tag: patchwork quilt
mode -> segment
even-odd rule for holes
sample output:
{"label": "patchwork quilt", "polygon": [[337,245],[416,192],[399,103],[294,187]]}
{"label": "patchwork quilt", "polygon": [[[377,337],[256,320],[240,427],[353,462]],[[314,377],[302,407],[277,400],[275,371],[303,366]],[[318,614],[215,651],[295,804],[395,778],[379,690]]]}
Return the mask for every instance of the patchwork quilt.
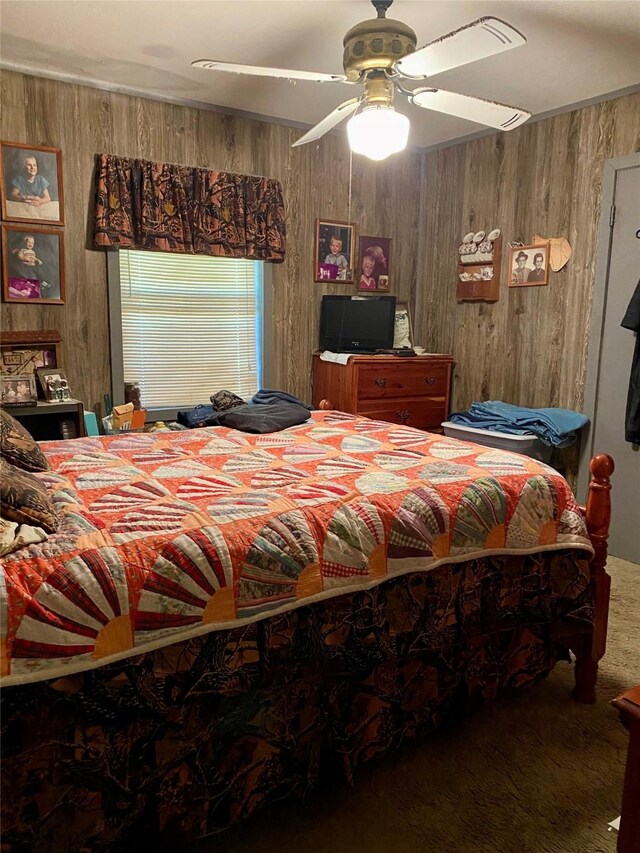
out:
{"label": "patchwork quilt", "polygon": [[568,484],[555,470],[530,458],[400,426],[336,412],[312,412],[308,422],[275,434],[251,435],[223,427],[47,442],[41,445],[53,469],[34,475],[46,485],[60,516],[59,530],[47,539],[27,546],[3,558],[0,582],[0,661],[3,685],[36,681],[78,672],[208,632],[249,623],[323,599],[373,587],[393,577],[489,555],[532,553],[576,548],[587,556],[593,553],[583,520]]}

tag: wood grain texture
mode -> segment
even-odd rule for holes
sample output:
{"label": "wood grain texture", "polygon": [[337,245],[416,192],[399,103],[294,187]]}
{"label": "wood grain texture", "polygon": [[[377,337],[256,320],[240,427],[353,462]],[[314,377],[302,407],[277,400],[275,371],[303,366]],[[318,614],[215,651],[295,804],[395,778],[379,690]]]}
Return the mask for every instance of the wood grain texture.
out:
{"label": "wood grain texture", "polygon": [[[355,286],[312,282],[315,218],[351,220],[359,233],[391,237],[391,292],[415,308],[418,288],[420,315],[412,317],[416,342],[435,352],[452,352],[456,361],[452,409],[466,408],[474,399],[498,398],[534,406],[557,405],[580,408],[583,398],[603,164],[606,159],[640,149],[640,96],[632,95],[428,154],[406,152],[378,165],[353,157],[351,206],[349,202],[350,155],[345,134],[331,134],[316,144],[290,149],[300,131],[292,128],[4,71],[1,79],[3,139],[62,148],[65,198],[66,304],[61,306],[3,304],[3,328],[14,330],[55,328],[62,332],[64,365],[75,393],[94,411],[110,385],[110,369],[105,252],[91,247],[94,155],[101,152],[274,177],[283,183],[288,225],[287,262],[273,268],[274,385],[306,399],[310,398],[311,354],[317,345],[320,300],[323,293],[355,293]],[[500,227],[504,236],[500,299],[496,304],[458,304],[455,299],[457,247],[465,231]],[[535,232],[544,236],[567,235],[574,253],[566,269],[552,275],[548,288],[506,288],[506,244],[512,239],[528,243]],[[424,209],[420,211],[421,174]]]}
{"label": "wood grain texture", "polygon": [[[453,410],[466,409],[474,400],[499,399],[525,406],[582,408],[604,161],[640,150],[640,95],[631,95],[520,127],[511,133],[486,137],[425,155],[426,201],[424,216],[425,248],[420,284],[423,288],[421,316],[414,318],[415,339],[429,350],[453,353],[456,363],[452,402]],[[455,294],[457,248],[465,232],[501,228],[504,240],[500,296],[498,303],[456,303]],[[508,242],[515,240],[530,244],[533,234],[568,237],[574,252],[567,266],[558,273],[551,272],[549,287],[507,288]]]}
{"label": "wood grain texture", "polygon": [[[8,140],[61,148],[65,197],[66,302],[65,306],[3,305],[3,329],[59,329],[63,338],[63,363],[75,395],[84,400],[87,409],[96,410],[110,385],[107,288],[105,251],[91,248],[94,157],[101,152],[249,174],[262,174],[281,181],[284,189],[288,232],[288,251],[285,263],[273,268],[274,291],[272,327],[274,338],[274,385],[307,400],[311,395],[311,355],[318,345],[319,307],[323,293],[355,293],[355,285],[315,284],[313,278],[315,218],[348,220],[350,155],[345,134],[328,135],[318,144],[291,149],[301,130],[253,120],[3,71],[1,85],[3,108],[1,137]],[[357,157],[353,160],[351,217],[357,232],[392,238],[391,292],[403,301],[411,301],[416,288],[421,154],[409,151],[378,165]]]}

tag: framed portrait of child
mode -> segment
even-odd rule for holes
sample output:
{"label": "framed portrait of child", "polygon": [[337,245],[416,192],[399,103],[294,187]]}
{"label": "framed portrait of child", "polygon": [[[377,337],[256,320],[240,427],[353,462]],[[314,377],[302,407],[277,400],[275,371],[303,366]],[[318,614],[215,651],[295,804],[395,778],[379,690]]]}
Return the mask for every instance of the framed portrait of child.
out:
{"label": "framed portrait of child", "polygon": [[2,225],[2,276],[3,296],[4,302],[63,304],[65,295],[64,280],[64,237],[60,230],[24,226]]}
{"label": "framed portrait of child", "polygon": [[343,283],[353,283],[353,263],[354,225],[346,222],[325,221],[318,219],[316,223],[315,256],[314,261],[314,282],[336,281]]}
{"label": "framed portrait of child", "polygon": [[0,194],[2,217],[5,221],[9,221],[50,225],[64,225],[62,176],[62,157],[60,149],[30,145],[16,142],[0,141]]}
{"label": "framed portrait of child", "polygon": [[362,235],[359,239],[357,290],[362,292],[379,291],[390,292],[390,258],[391,238],[369,237]]}

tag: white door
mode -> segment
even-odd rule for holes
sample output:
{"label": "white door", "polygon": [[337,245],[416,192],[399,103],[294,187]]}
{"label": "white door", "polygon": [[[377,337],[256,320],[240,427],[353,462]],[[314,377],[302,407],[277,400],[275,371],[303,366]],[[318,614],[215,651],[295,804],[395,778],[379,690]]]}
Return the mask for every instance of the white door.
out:
{"label": "white door", "polygon": [[[635,333],[619,326],[640,278],[640,155],[608,162],[615,165],[612,184],[606,197],[607,187],[603,187],[602,217],[610,220],[609,239],[603,238],[606,229],[601,229],[598,251],[598,265],[604,278],[604,293],[601,305],[601,324],[594,322],[591,330],[588,386],[594,390],[592,405],[588,406],[585,391],[585,408],[592,418],[588,454],[606,452],[614,458],[615,470],[612,479],[612,516],[609,540],[609,554],[640,564],[640,447],[625,441],[624,433],[625,411],[631,366],[635,343]],[[597,350],[597,334],[601,330],[599,359],[594,377],[594,361],[591,350]],[[594,313],[598,311],[597,299],[594,293]],[[586,483],[581,475],[581,492]],[[600,283],[596,272],[596,289]]]}

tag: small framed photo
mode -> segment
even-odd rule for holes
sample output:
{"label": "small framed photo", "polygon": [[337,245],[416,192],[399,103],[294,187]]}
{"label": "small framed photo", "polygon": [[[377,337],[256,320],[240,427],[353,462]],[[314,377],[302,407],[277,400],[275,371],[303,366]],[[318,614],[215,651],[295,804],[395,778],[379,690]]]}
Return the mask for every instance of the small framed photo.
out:
{"label": "small framed photo", "polygon": [[390,291],[390,250],[391,238],[385,238],[360,236],[359,241],[358,264],[358,279],[357,290],[363,292]]}
{"label": "small framed photo", "polygon": [[509,275],[508,286],[517,286],[547,285],[549,281],[549,242],[531,246],[511,247],[509,253]]}
{"label": "small framed photo", "polygon": [[35,376],[32,374],[8,375],[2,375],[1,380],[1,384],[2,404],[8,406],[23,406],[34,405],[37,401],[37,394]]}
{"label": "small framed photo", "polygon": [[55,225],[64,225],[62,178],[62,158],[60,149],[37,146],[14,142],[0,141],[0,193],[3,219],[9,221]]}
{"label": "small framed photo", "polygon": [[62,232],[54,229],[7,225],[2,225],[3,297],[5,302],[64,304],[64,240]]}
{"label": "small framed photo", "polygon": [[59,368],[37,368],[36,373],[43,399],[49,402],[63,402],[72,398],[67,377],[63,370]]}
{"label": "small framed photo", "polygon": [[314,282],[338,281],[344,283],[353,283],[353,267],[354,225],[346,222],[333,222],[317,219],[316,224],[316,232],[314,266]]}
{"label": "small framed photo", "polygon": [[396,302],[394,325],[394,340],[393,345],[394,349],[409,348],[413,348],[413,335],[410,310],[409,304],[405,302]]}

